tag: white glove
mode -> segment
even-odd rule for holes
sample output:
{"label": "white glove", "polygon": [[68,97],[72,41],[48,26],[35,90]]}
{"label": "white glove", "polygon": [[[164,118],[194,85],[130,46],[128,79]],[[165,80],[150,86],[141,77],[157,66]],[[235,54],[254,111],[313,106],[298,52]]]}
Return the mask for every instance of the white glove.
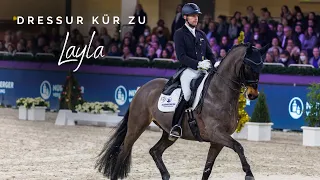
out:
{"label": "white glove", "polygon": [[220,64],[221,61],[217,61],[216,63],[215,61],[214,67],[217,68]]}
{"label": "white glove", "polygon": [[211,62],[210,60],[202,60],[204,61],[200,61],[198,64],[198,69],[205,70],[207,70],[211,68],[212,67]]}

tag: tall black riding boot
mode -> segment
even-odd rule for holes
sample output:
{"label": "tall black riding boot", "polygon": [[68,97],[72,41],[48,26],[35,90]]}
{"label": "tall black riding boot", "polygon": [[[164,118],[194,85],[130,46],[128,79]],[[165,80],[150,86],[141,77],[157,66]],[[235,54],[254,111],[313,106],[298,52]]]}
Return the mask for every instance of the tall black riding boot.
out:
{"label": "tall black riding boot", "polygon": [[180,138],[182,134],[181,122],[183,117],[183,114],[185,110],[187,107],[187,102],[183,97],[182,99],[175,111],[172,122],[172,128],[170,132],[169,139],[172,140],[178,138]]}

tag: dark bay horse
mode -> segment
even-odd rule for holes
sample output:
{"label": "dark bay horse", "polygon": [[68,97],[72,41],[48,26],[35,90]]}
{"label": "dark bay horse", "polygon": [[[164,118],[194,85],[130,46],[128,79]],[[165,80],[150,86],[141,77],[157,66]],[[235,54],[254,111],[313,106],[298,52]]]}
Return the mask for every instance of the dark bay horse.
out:
{"label": "dark bay horse", "polygon": [[[259,93],[258,89],[259,75],[263,66],[263,59],[269,47],[269,44],[259,50],[255,48],[249,43],[233,46],[222,61],[216,71],[209,71],[213,75],[208,77],[207,86],[208,88],[204,95],[201,107],[201,112],[195,113],[201,137],[206,142],[210,142],[210,146],[205,167],[204,167],[202,179],[207,180],[211,173],[216,158],[224,146],[233,149],[239,156],[245,176],[245,180],[254,180],[253,174],[244,154],[244,150],[241,144],[232,138],[231,135],[236,129],[238,121],[238,102],[241,88],[246,87],[245,95],[248,99],[253,100],[257,98]],[[149,152],[161,174],[162,179],[166,180],[170,179],[170,175],[162,159],[162,155],[165,150],[175,142],[168,139],[169,132],[170,132],[173,113],[164,113],[158,110],[157,103],[164,87],[168,80],[163,78],[156,78],[143,85],[136,93],[123,119],[114,133],[102,150],[100,154],[95,167],[107,177],[113,180],[126,178],[130,170],[131,160],[131,153],[133,145],[140,136],[152,122],[158,125],[163,131],[161,139],[151,148]],[[182,124],[183,132],[182,138],[188,140],[196,140],[192,133],[185,117]]]}

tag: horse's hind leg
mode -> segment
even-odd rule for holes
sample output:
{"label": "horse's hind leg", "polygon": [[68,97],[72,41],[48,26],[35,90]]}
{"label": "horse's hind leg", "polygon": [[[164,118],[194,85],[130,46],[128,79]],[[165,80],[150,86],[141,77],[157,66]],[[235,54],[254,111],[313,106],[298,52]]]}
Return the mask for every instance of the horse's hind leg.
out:
{"label": "horse's hind leg", "polygon": [[219,144],[215,144],[211,143],[209,151],[207,157],[207,159],[203,173],[202,180],[208,180],[210,176],[212,169],[213,166],[216,158],[221,151],[223,147],[223,146]]}
{"label": "horse's hind leg", "polygon": [[174,143],[177,140],[171,141],[168,139],[169,135],[167,132],[163,131],[163,133],[161,139],[151,148],[149,152],[156,164],[156,165],[160,172],[163,180],[168,180],[170,179],[170,175],[163,161],[162,156],[164,151]]}
{"label": "horse's hind leg", "polygon": [[254,180],[254,176],[253,175],[249,164],[248,163],[244,154],[244,150],[241,144],[237,141],[232,138],[229,134],[225,133],[221,133],[217,131],[215,131],[210,138],[211,142],[214,143],[218,143],[222,145],[230,148],[234,150],[238,155],[240,159],[242,166],[243,170],[246,174],[245,180]]}
{"label": "horse's hind leg", "polygon": [[[145,113],[141,113],[137,111],[133,111],[129,112],[131,113],[129,117],[128,122],[127,132],[123,143],[120,148],[121,148],[116,163],[112,176],[111,180],[117,180],[118,178],[122,179],[126,177],[130,170],[130,166],[124,167],[123,166],[123,164],[131,164],[131,154],[132,148],[134,144],[136,141],[146,129],[149,125],[151,121],[149,118],[149,115],[146,110]],[[128,169],[123,170],[123,168],[127,168]],[[125,171],[125,174],[121,173]]]}

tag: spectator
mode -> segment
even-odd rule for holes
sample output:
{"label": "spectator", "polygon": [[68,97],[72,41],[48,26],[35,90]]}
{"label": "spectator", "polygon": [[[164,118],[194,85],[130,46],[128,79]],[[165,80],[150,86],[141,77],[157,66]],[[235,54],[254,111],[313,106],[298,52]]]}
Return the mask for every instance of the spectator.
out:
{"label": "spectator", "polygon": [[239,31],[239,27],[237,26],[235,17],[232,17],[230,21],[232,22],[229,24],[228,31],[229,39],[233,40],[233,39],[238,37],[240,32]]}
{"label": "spectator", "polygon": [[302,13],[302,11],[300,7],[298,6],[294,6],[292,13],[292,16],[295,17],[298,13]]}
{"label": "spectator", "polygon": [[284,37],[284,32],[283,31],[284,27],[283,24],[279,23],[281,24],[278,24],[277,28],[277,32],[276,33],[278,38],[280,42],[282,42]]}
{"label": "spectator", "polygon": [[280,60],[280,52],[278,48],[274,48],[272,52],[273,54],[274,60],[275,62],[279,62]]}
{"label": "spectator", "polygon": [[210,37],[209,43],[211,47],[212,52],[219,53],[220,52],[220,48],[218,44],[217,43],[216,39],[213,37],[211,39]]}
{"label": "spectator", "polygon": [[172,43],[168,42],[166,45],[166,46],[165,50],[166,48],[169,52],[169,53],[173,55],[174,53],[174,48]]}
{"label": "spectator", "polygon": [[308,50],[306,51],[311,53],[312,48],[316,46],[317,44],[317,38],[315,33],[314,32],[312,27],[308,27],[308,28],[305,33],[305,37],[303,42],[302,43],[302,49],[304,50]]}
{"label": "spectator", "polygon": [[300,64],[309,64],[308,55],[307,51],[303,50],[300,52],[300,56],[299,59],[297,63]]}
{"label": "spectator", "polygon": [[146,57],[144,53],[144,47],[142,46],[137,46],[136,49],[134,56],[137,57]]}
{"label": "spectator", "polygon": [[121,54],[118,49],[118,45],[116,44],[111,44],[111,46],[109,47],[111,47],[109,52],[108,55],[109,56],[121,56]]}
{"label": "spectator", "polygon": [[6,50],[3,42],[1,40],[0,42],[0,51],[5,51]]}
{"label": "spectator", "polygon": [[221,43],[220,48],[225,49],[227,51],[229,51],[230,47],[231,49],[227,36],[223,36],[221,40]]}
{"label": "spectator", "polygon": [[281,54],[282,50],[282,49],[279,45],[279,39],[276,37],[275,36],[272,40],[272,48],[271,46],[268,50],[268,52],[272,52],[274,48],[277,48]]}
{"label": "spectator", "polygon": [[248,22],[248,18],[246,17],[242,17],[241,20],[242,27],[243,27],[247,24],[251,24]]}
{"label": "spectator", "polygon": [[285,50],[289,52],[290,55],[292,51],[294,46],[292,45],[288,45]]}
{"label": "spectator", "polygon": [[166,36],[164,34],[163,29],[162,27],[158,27],[157,31],[156,32],[158,41],[162,49],[163,48],[164,48],[168,40]]}
{"label": "spectator", "polygon": [[252,35],[251,29],[251,25],[249,24],[245,24],[244,27],[244,37],[245,35],[244,41],[245,43],[250,42],[252,41],[253,33]]}
{"label": "spectator", "polygon": [[50,37],[49,41],[50,39],[50,42],[53,41],[57,43],[61,41],[61,36],[59,34],[58,30],[56,28],[52,28]]}
{"label": "spectator", "polygon": [[295,48],[294,46],[290,54],[293,61],[294,61],[297,65],[300,57],[300,51],[299,47],[295,46]]}
{"label": "spectator", "polygon": [[289,52],[285,50],[286,51],[283,51],[280,55],[280,62],[278,63],[281,63],[285,65],[285,67],[287,67],[291,64],[295,64],[295,62],[291,59],[290,54]]}
{"label": "spectator", "polygon": [[142,35],[144,32],[146,25],[148,22],[148,18],[146,13],[143,9],[142,5],[141,4],[137,4],[135,13],[134,14],[134,27],[132,32],[135,39],[138,39],[140,35]]}
{"label": "spectator", "polygon": [[121,46],[123,50],[124,47],[128,47],[130,50],[130,52],[134,52],[135,50],[135,48],[131,42],[130,38],[129,37],[125,37],[123,40],[123,41]]}
{"label": "spectator", "polygon": [[206,36],[208,40],[213,37],[218,38],[219,35],[217,34],[216,30],[216,26],[214,22],[212,21],[211,21],[208,26],[208,33],[207,31]]}
{"label": "spectator", "polygon": [[[305,20],[303,16],[302,12],[297,12],[296,16],[295,17],[296,21],[296,25],[297,23],[301,23],[303,25],[305,24]],[[301,26],[304,28],[306,26]]]}
{"label": "spectator", "polygon": [[12,44],[12,39],[11,35],[9,31],[8,30],[5,34],[4,41],[4,45],[5,49],[8,49],[9,44]]}
{"label": "spectator", "polygon": [[235,18],[236,24],[240,30],[242,27],[243,27],[241,15],[241,12],[237,11],[235,12],[233,17]]}
{"label": "spectator", "polygon": [[224,58],[226,56],[227,52],[225,49],[220,49],[220,54],[219,52],[220,58],[220,60]]}
{"label": "spectator", "polygon": [[157,27],[154,27],[152,31],[152,34],[158,34],[159,37],[159,31],[161,31],[161,37],[162,35],[167,42],[170,38],[170,33],[169,29],[165,26],[165,23],[163,19],[159,19],[161,20],[158,20],[157,25]]}
{"label": "spectator", "polygon": [[252,24],[255,24],[258,20],[258,18],[254,12],[254,10],[252,6],[248,6],[247,8],[247,12],[248,22]]}
{"label": "spectator", "polygon": [[[48,53],[52,53],[56,56],[59,56],[60,50],[58,44],[57,45],[56,41],[52,40],[50,43],[50,52]],[[79,48],[81,48],[83,47],[80,45],[78,45],[82,47]]]}
{"label": "spectator", "polygon": [[152,34],[150,32],[150,28],[151,27],[147,26],[144,31],[145,42],[148,43],[151,41],[151,36]]}
{"label": "spectator", "polygon": [[315,67],[315,68],[319,68],[320,62],[319,48],[318,47],[314,47],[313,50],[313,56],[310,58],[309,63]]}
{"label": "spectator", "polygon": [[222,15],[219,15],[218,18],[218,24],[219,22],[217,29],[217,33],[221,36],[219,37],[228,36],[228,25],[226,21],[226,16]]}
{"label": "spectator", "polygon": [[7,50],[9,53],[9,54],[14,55],[16,51],[14,46],[11,42],[10,44],[9,42]]}
{"label": "spectator", "polygon": [[273,53],[271,52],[267,52],[265,60],[265,62],[270,63],[274,63],[275,61],[273,55]]}
{"label": "spectator", "polygon": [[269,43],[271,43],[272,38],[276,37],[276,34],[274,32],[270,31],[267,23],[261,23],[259,29],[260,27],[259,35],[257,36],[259,36],[258,40],[261,45],[264,46]]}
{"label": "spectator", "polygon": [[154,58],[158,58],[158,57],[155,51],[155,48],[151,47],[148,49],[147,59],[148,57],[151,62]]}
{"label": "spectator", "polygon": [[137,46],[141,46],[145,48],[146,46],[146,41],[144,35],[140,35],[138,42],[136,45]]}
{"label": "spectator", "polygon": [[301,43],[297,36],[296,35],[292,33],[292,31],[291,27],[287,26],[285,27],[284,28],[284,39],[283,39],[281,47],[284,48],[287,46],[288,40],[288,39],[292,39],[294,44],[300,48],[301,47]]}
{"label": "spectator", "polygon": [[20,41],[17,45],[17,49],[16,52],[27,52],[26,48],[24,46]]}
{"label": "spectator", "polygon": [[296,24],[295,29],[294,35],[295,33],[296,35],[300,41],[302,43],[304,40],[305,36],[302,30],[302,26],[300,24]]}
{"label": "spectator", "polygon": [[200,30],[204,31],[204,33],[208,33],[209,25],[209,24],[211,21],[211,17],[207,14],[205,14],[203,18],[203,20],[200,26]]}
{"label": "spectator", "polygon": [[165,58],[170,59],[171,57],[171,56],[170,52],[166,49],[162,50],[160,57],[161,58]]}
{"label": "spectator", "polygon": [[281,12],[280,17],[285,19],[289,21],[293,20],[292,19],[292,15],[290,11],[289,10],[288,6],[284,5],[281,7]]}
{"label": "spectator", "polygon": [[130,57],[134,57],[133,56],[131,52],[129,47],[128,46],[124,46],[126,47],[123,47],[123,53],[122,57],[124,60],[128,60]]}
{"label": "spectator", "polygon": [[[95,26],[91,26],[88,33],[90,37],[94,34],[92,33],[95,32],[95,37],[94,38],[99,36],[99,34],[98,30]],[[79,31],[78,30],[74,31],[75,30],[71,31],[76,34],[75,35],[79,33]]]}
{"label": "spectator", "polygon": [[109,46],[111,42],[111,37],[108,33],[108,31],[105,27],[101,27],[100,32],[100,39],[102,39],[103,43],[105,49],[109,49]]}
{"label": "spectator", "polygon": [[121,44],[120,35],[118,32],[115,32],[112,39],[111,40],[111,44],[116,44],[118,48],[119,48]]}
{"label": "spectator", "polygon": [[155,53],[157,54],[157,57],[160,57],[162,50],[160,46],[159,48],[159,43],[158,42],[154,42],[150,44],[152,45],[151,46],[155,49]]}
{"label": "spectator", "polygon": [[170,40],[174,40],[173,39],[174,32],[185,24],[185,20],[183,18],[181,13],[182,7],[182,6],[183,5],[179,4],[176,9],[176,14],[173,20],[171,27],[171,36]]}

